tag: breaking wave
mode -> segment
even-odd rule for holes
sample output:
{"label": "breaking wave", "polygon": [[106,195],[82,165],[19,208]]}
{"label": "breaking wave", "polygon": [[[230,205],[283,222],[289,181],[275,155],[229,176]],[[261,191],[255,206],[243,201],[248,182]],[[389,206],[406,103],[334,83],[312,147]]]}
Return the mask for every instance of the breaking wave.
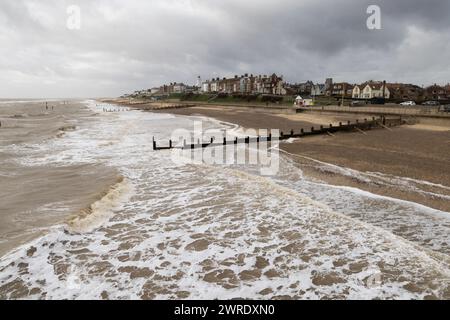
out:
{"label": "breaking wave", "polygon": [[123,177],[117,179],[115,184],[110,187],[107,191],[103,192],[97,201],[93,203],[88,207],[82,210],[76,215],[69,219],[65,228],[69,233],[76,234],[91,232],[99,227],[104,223],[109,220],[115,210],[117,210],[129,198],[132,188],[130,182]]}

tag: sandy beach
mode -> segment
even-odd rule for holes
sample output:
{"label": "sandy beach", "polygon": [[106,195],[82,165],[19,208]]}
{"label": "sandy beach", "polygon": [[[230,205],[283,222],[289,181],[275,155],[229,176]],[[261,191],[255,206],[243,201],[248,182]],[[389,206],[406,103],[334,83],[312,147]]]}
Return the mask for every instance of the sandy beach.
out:
{"label": "sandy beach", "polygon": [[[450,120],[448,124],[441,123],[437,125],[415,124],[396,128],[371,130],[363,134],[359,132],[349,133],[338,133],[333,136],[321,136],[309,137],[280,145],[281,149],[292,155],[293,159],[304,165],[305,174],[336,185],[344,185],[358,188],[381,195],[416,202],[441,210],[450,211],[450,193],[448,189],[430,186],[425,186],[425,190],[396,185],[388,185],[373,177],[370,183],[365,179],[359,179],[353,175],[345,174],[326,164],[354,169],[361,173],[379,173],[409,179],[431,182],[450,187],[450,126]],[[348,121],[362,120],[370,117],[365,115],[322,113],[280,114],[256,112],[230,107],[209,107],[201,106],[181,109],[154,111],[183,115],[199,115],[237,124],[245,128],[262,129],[262,128],[277,129],[287,132],[293,129],[297,131],[301,128],[308,129],[312,126],[335,124]],[[421,191],[438,190],[446,197],[435,197]]]}

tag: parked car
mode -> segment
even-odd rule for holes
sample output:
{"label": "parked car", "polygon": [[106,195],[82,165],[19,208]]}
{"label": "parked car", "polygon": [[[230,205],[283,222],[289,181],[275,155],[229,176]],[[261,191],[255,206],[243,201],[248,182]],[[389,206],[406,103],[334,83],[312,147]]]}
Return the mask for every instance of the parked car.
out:
{"label": "parked car", "polygon": [[422,103],[422,105],[431,106],[439,106],[440,104],[439,102],[435,101],[426,101]]}
{"label": "parked car", "polygon": [[400,104],[400,105],[405,106],[414,106],[417,104],[413,101],[406,101],[401,103]]}
{"label": "parked car", "polygon": [[365,102],[361,101],[351,101],[350,106],[362,106],[366,104]]}

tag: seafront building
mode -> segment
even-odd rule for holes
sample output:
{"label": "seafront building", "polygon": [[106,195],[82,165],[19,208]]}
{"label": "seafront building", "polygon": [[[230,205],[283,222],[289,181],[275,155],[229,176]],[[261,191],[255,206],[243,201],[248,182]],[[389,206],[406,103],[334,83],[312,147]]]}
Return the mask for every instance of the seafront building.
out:
{"label": "seafront building", "polygon": [[359,85],[354,86],[352,93],[352,98],[357,99],[366,99],[381,98],[390,99],[390,92],[385,82],[380,82],[370,81]]}
{"label": "seafront building", "polygon": [[384,99],[395,102],[408,101],[434,101],[445,103],[450,103],[450,84],[443,86],[435,84],[425,88],[414,84],[398,83],[389,83],[385,81],[376,81],[372,80],[359,84],[354,84],[347,82],[334,82],[332,78],[327,78],[324,83],[315,83],[308,81],[297,83],[288,83],[284,81],[283,77],[276,74],[268,75],[255,75],[246,73],[242,75],[235,75],[231,77],[217,77],[203,81],[199,75],[194,85],[187,85],[181,82],[173,82],[149,89],[136,91],[132,94],[125,95],[129,97],[142,97],[156,100],[165,98],[173,94],[185,94],[189,93],[218,95],[222,94],[239,95],[273,95],[282,96],[286,95],[295,97],[299,96],[307,98],[312,97],[339,98],[363,100]]}
{"label": "seafront building", "polygon": [[282,95],[287,93],[284,87],[283,77],[273,74],[269,76],[263,75],[254,76],[253,74],[245,74],[240,76],[236,75],[231,78],[214,78],[203,82],[201,88],[201,93],[224,93],[231,94],[235,93],[246,94],[265,94]]}

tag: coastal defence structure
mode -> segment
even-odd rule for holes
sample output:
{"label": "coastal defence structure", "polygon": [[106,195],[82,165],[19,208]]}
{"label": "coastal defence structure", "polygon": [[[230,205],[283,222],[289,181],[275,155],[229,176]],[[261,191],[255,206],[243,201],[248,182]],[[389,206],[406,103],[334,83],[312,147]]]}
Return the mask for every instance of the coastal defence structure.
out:
{"label": "coastal defence structure", "polygon": [[373,116],[371,120],[363,119],[363,121],[356,120],[355,122],[347,121],[347,123],[339,122],[339,124],[334,126],[331,124],[328,126],[312,127],[306,130],[303,128],[296,132],[293,128],[289,133],[280,132],[279,137],[275,137],[270,134],[267,136],[246,137],[242,138],[237,137],[233,140],[227,140],[223,137],[223,141],[215,141],[214,138],[206,142],[198,140],[193,143],[188,143],[185,139],[182,145],[175,145],[173,141],[169,139],[168,144],[162,145],[158,145],[154,137],[152,142],[153,146],[153,150],[168,150],[176,148],[179,149],[193,149],[211,147],[216,147],[237,144],[244,144],[264,142],[269,142],[274,139],[281,140],[285,140],[293,138],[301,138],[314,135],[326,134],[331,135],[337,132],[350,132],[357,131],[362,132],[377,128],[389,129],[391,127],[403,125],[407,122],[400,117],[390,118],[383,116],[377,118]]}

